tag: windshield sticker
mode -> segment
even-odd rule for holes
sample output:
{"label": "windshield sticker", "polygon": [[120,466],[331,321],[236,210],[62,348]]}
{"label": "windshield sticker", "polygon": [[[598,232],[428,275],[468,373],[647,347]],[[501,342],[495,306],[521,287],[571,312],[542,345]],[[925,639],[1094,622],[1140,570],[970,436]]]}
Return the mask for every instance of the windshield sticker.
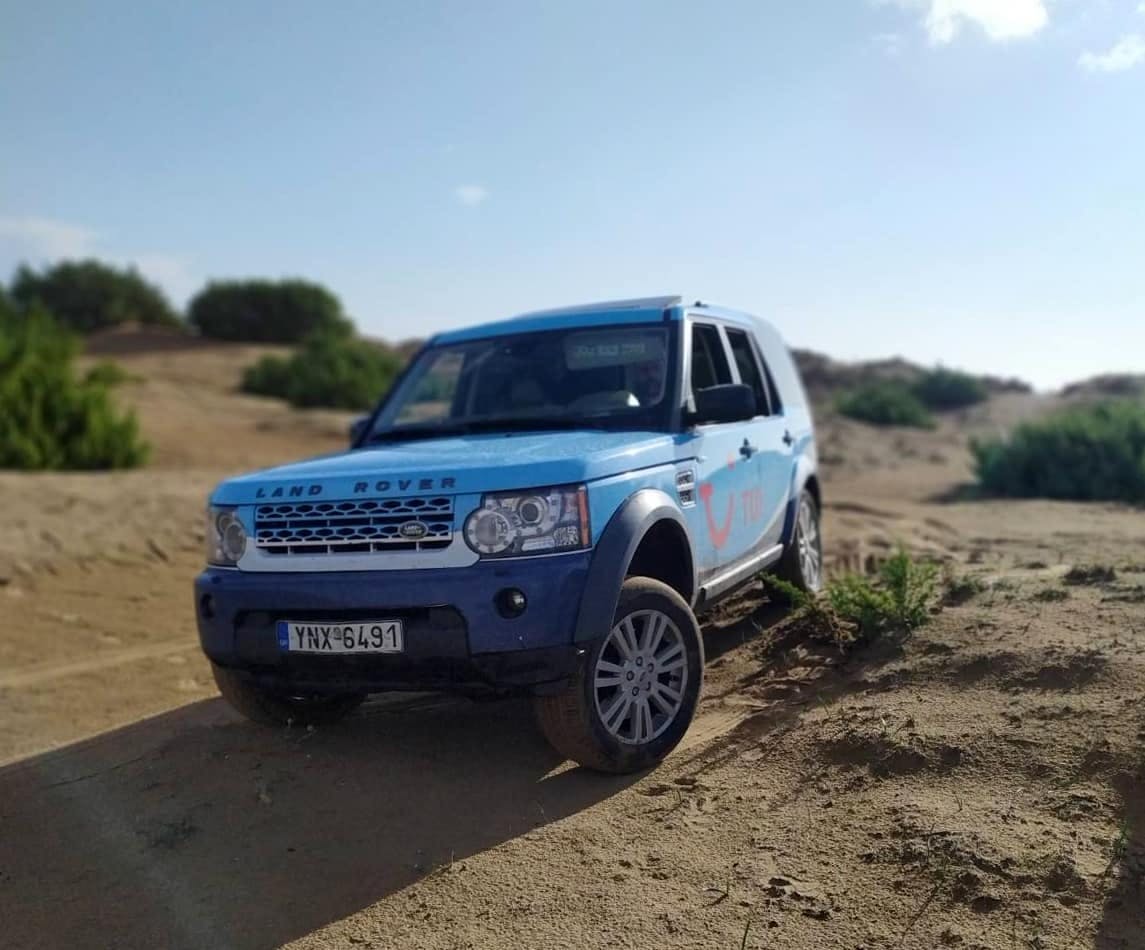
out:
{"label": "windshield sticker", "polygon": [[579,334],[569,337],[564,343],[566,367],[571,371],[594,369],[664,361],[666,347],[664,334],[658,331],[612,332],[605,333]]}

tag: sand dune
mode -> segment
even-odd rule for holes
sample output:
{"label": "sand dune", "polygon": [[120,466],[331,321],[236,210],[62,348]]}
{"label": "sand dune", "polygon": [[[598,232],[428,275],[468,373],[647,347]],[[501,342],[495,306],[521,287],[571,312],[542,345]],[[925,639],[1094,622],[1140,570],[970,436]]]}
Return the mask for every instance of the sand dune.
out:
{"label": "sand dune", "polygon": [[[1145,513],[1119,505],[953,501],[971,476],[967,436],[1002,430],[1052,405],[1045,397],[1007,392],[926,432],[880,431],[826,415],[819,420],[826,492],[825,530],[833,570],[870,568],[901,542],[983,582],[983,591],[945,609],[904,648],[881,647],[849,658],[785,634],[781,613],[752,588],[707,619],[708,680],[700,716],[688,740],[663,767],[645,776],[602,778],[555,761],[522,703],[484,705],[433,697],[380,698],[346,726],[318,732],[265,732],[238,720],[218,701],[196,644],[189,583],[201,560],[201,507],[211,484],[229,473],[340,447],[348,415],[304,412],[235,393],[240,370],[267,348],[120,342],[102,347],[138,379],[122,388],[156,450],[152,468],[96,475],[0,473],[0,910],[4,946],[231,947],[740,947],[1145,947]],[[1065,572],[1079,562],[1113,566],[1114,581],[1067,585]]]}

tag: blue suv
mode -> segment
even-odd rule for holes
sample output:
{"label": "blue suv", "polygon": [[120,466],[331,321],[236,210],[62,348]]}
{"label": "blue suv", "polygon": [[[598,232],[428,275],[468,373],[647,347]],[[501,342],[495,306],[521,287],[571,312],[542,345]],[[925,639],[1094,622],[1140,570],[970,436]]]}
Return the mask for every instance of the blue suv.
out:
{"label": "blue suv", "polygon": [[696,614],[767,568],[808,591],[821,584],[820,488],[811,413],[794,362],[775,329],[758,318],[677,296],[569,307],[437,335],[425,345],[372,414],[353,424],[350,450],[226,480],[211,495],[207,523],[207,568],[195,581],[195,606],[202,645],[223,696],[240,712],[260,723],[326,723],[346,715],[370,693],[406,689],[532,695],[541,728],[558,751],[591,768],[617,772],[639,770],[660,761],[679,742],[695,712],[704,673],[704,649]]}

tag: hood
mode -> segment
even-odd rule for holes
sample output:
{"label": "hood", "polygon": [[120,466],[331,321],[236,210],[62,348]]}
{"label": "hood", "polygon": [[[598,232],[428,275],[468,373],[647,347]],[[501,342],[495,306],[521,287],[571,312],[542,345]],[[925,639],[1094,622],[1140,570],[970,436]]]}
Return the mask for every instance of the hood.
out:
{"label": "hood", "polygon": [[670,463],[675,457],[672,435],[654,432],[613,432],[594,430],[482,434],[381,444],[375,447],[327,455],[271,468],[225,481],[214,492],[210,501],[217,504],[248,504],[275,498],[344,499],[360,496],[380,497],[430,493],[459,494],[522,489],[587,482],[632,470]]}

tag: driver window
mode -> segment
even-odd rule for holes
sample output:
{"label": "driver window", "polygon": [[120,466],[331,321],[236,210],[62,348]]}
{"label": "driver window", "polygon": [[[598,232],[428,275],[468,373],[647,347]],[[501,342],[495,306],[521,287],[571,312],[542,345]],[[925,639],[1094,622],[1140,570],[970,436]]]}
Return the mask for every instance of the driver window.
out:
{"label": "driver window", "polygon": [[693,392],[713,386],[731,383],[732,377],[718,329],[715,325],[695,323],[692,328],[691,363],[691,388]]}
{"label": "driver window", "polygon": [[755,395],[758,415],[769,415],[770,411],[767,388],[762,375],[750,340],[746,332],[729,328],[726,331],[742,383],[751,387]]}

